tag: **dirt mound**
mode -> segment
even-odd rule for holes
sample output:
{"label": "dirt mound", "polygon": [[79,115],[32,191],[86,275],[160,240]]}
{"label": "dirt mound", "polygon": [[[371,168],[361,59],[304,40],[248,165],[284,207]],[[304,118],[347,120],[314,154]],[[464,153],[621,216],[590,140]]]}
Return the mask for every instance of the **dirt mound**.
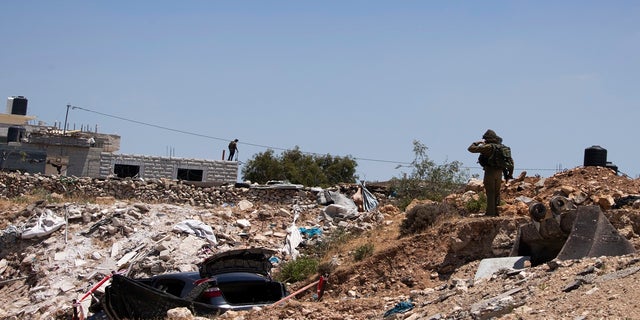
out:
{"label": "dirt mound", "polygon": [[[560,194],[582,205],[599,205],[616,228],[638,248],[640,244],[640,210],[630,202],[618,209],[612,209],[618,201],[639,194],[640,181],[616,175],[610,168],[585,167],[562,172],[548,178],[522,176],[504,187],[502,195],[502,216],[493,218],[472,215],[441,221],[425,232],[407,238],[397,238],[397,229],[400,219],[371,235],[371,239],[382,238],[381,247],[370,257],[360,262],[341,265],[330,276],[328,289],[323,301],[297,303],[254,313],[269,319],[364,319],[379,318],[395,309],[402,303],[412,302],[412,309],[399,318],[420,319],[487,319],[492,317],[510,319],[540,319],[639,318],[640,313],[624,307],[640,296],[640,290],[634,285],[640,278],[640,259],[637,254],[618,257],[586,258],[574,261],[556,261],[519,271],[498,273],[488,280],[473,281],[479,262],[483,258],[506,256],[512,248],[519,224],[530,222],[527,202],[536,201],[548,206],[551,198]],[[463,194],[448,196],[447,201],[460,204]],[[388,233],[396,237],[382,236]]]}
{"label": "dirt mound", "polygon": [[393,245],[375,253],[372,257],[354,265],[337,269],[329,279],[329,283],[340,284],[332,289],[338,294],[342,294],[367,282],[377,283],[375,288],[363,288],[356,293],[360,296],[367,296],[373,292],[390,294],[394,292],[408,294],[411,289],[423,289],[431,286],[433,278],[444,279],[448,278],[452,272],[467,263],[484,258],[508,255],[513,240],[509,237],[517,231],[518,222],[526,221],[520,218],[483,218],[463,218],[442,222],[437,226],[424,233],[394,241]]}

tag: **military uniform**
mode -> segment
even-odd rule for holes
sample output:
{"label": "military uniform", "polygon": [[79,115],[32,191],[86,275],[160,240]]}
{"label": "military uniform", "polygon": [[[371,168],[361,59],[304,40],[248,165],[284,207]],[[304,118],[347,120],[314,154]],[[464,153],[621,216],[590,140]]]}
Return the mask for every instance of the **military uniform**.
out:
{"label": "military uniform", "polygon": [[[502,169],[489,166],[483,164],[484,174],[483,182],[487,198],[487,205],[486,216],[498,216],[498,206],[500,203],[500,192],[503,172]],[[488,129],[483,136],[484,141],[480,141],[474,142],[468,147],[468,151],[474,153],[480,153],[480,158],[484,157],[486,159],[490,157],[494,151],[494,146],[491,144],[498,144],[502,143],[502,138],[497,135],[493,130]]]}

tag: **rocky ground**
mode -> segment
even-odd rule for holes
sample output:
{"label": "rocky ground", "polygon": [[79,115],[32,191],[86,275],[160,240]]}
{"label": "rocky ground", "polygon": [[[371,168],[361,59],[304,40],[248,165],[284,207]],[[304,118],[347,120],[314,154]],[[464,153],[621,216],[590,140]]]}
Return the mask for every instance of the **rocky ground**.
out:
{"label": "rocky ground", "polygon": [[[637,248],[640,244],[640,210],[635,202],[613,209],[621,198],[640,194],[640,180],[619,176],[607,168],[580,167],[545,178],[522,175],[504,187],[501,217],[491,218],[466,212],[464,203],[476,197],[481,184],[471,181],[466,192],[450,195],[445,201],[458,206],[460,214],[442,219],[423,233],[399,238],[399,225],[405,217],[383,193],[376,194],[381,202],[377,210],[352,219],[330,221],[322,219],[324,207],[317,202],[318,189],[281,190],[223,187],[204,188],[165,181],[103,181],[0,173],[2,247],[0,251],[0,319],[66,319],[73,299],[78,299],[109,272],[124,269],[135,275],[191,270],[209,253],[250,246],[282,249],[289,226],[298,212],[297,227],[322,228],[324,238],[343,228],[360,236],[331,252],[330,261],[334,267],[329,275],[327,289],[321,301],[315,300],[310,290],[283,304],[252,311],[226,313],[220,318],[237,319],[609,319],[640,319],[640,309],[634,306],[639,297],[640,257],[636,254],[612,257],[593,257],[567,261],[555,261],[519,270],[503,270],[487,278],[474,280],[481,259],[506,256],[513,246],[519,225],[529,222],[528,203],[538,201],[546,204],[553,196],[564,195],[580,205],[598,205],[616,229]],[[45,214],[65,218],[69,223],[48,235],[30,239],[16,239],[14,230],[27,228]],[[201,221],[214,229],[215,241],[175,231],[176,224],[189,219]],[[373,255],[355,262],[353,251],[364,244],[374,244]],[[316,279],[289,284],[291,293]],[[343,185],[334,189],[348,195],[356,189]],[[279,257],[285,261],[291,258],[284,254]]]}

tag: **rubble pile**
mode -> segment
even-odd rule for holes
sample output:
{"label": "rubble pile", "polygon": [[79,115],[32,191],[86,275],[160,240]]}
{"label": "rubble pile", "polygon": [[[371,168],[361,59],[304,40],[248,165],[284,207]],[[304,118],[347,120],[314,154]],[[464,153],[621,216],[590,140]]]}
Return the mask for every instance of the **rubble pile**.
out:
{"label": "rubble pile", "polygon": [[[125,272],[131,276],[148,276],[160,273],[197,270],[196,264],[212,254],[236,248],[263,247],[280,251],[279,262],[291,259],[290,253],[283,250],[290,225],[312,229],[317,228],[326,236],[338,228],[355,232],[373,229],[382,219],[382,213],[377,211],[344,218],[324,212],[325,206],[317,204],[317,189],[262,189],[229,187],[225,186],[205,188],[169,181],[103,180],[9,173],[0,173],[0,196],[3,200],[0,240],[0,291],[7,301],[0,304],[0,319],[51,319],[69,313],[72,299],[77,299],[112,272]],[[45,199],[19,205],[34,195],[41,195]],[[84,200],[73,202],[64,202],[68,198]],[[318,235],[304,240],[317,241]],[[84,307],[85,311],[89,307],[87,298]]]}
{"label": "rubble pile", "polygon": [[518,270],[503,270],[486,279],[475,279],[481,259],[506,256],[513,245],[518,225],[529,221],[528,204],[535,200],[549,207],[549,199],[559,195],[569,198],[581,205],[598,205],[611,222],[636,248],[640,248],[640,180],[617,175],[611,169],[598,167],[579,167],[547,178],[522,176],[503,187],[501,211],[500,217],[486,217],[467,213],[462,199],[477,197],[481,182],[471,181],[466,192],[450,195],[445,201],[458,205],[463,217],[442,221],[427,232],[399,240],[375,254],[365,261],[338,268],[328,280],[335,285],[328,289],[322,302],[293,304],[281,309],[248,313],[243,319],[258,317],[271,319],[464,319],[640,319],[640,310],[633,307],[640,296],[640,255],[608,256],[563,261],[553,260],[545,264]]}
{"label": "rubble pile", "polygon": [[[522,175],[503,187],[500,217],[486,217],[468,212],[464,202],[478,197],[482,184],[471,180],[465,192],[451,195],[444,200],[455,205],[462,214],[438,222],[425,232],[402,238],[396,237],[403,216],[383,194],[375,194],[383,202],[375,211],[357,214],[327,211],[328,206],[318,201],[319,190],[309,188],[282,190],[230,187],[199,187],[172,181],[103,180],[0,173],[0,207],[2,211],[0,261],[0,319],[66,319],[73,299],[78,299],[113,271],[124,271],[139,276],[168,272],[196,270],[195,264],[212,253],[240,247],[264,247],[280,251],[279,262],[291,259],[282,250],[290,225],[321,230],[324,237],[339,228],[361,233],[360,243],[376,244],[374,253],[360,261],[355,261],[346,253],[338,253],[322,300],[316,302],[311,295],[302,295],[284,304],[259,310],[226,313],[219,317],[226,319],[582,319],[640,318],[640,312],[632,307],[640,297],[640,256],[636,254],[550,262],[517,270],[502,270],[487,278],[477,279],[475,275],[481,259],[506,256],[514,243],[519,225],[530,221],[527,205],[535,201],[547,205],[553,196],[564,196],[579,205],[598,205],[616,229],[636,247],[640,248],[640,180],[617,175],[610,168],[580,167],[545,178]],[[19,202],[38,192],[45,195],[40,202]],[[350,195],[356,189],[346,187],[333,189]],[[193,319],[183,310],[176,310],[181,319]],[[25,239],[19,235],[26,230],[37,236]],[[62,220],[64,224],[51,232]]]}

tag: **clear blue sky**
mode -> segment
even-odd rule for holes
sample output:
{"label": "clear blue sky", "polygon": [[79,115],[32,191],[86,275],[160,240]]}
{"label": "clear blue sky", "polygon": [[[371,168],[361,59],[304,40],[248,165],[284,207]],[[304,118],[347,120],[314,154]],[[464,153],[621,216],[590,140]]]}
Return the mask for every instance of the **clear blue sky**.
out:
{"label": "clear blue sky", "polygon": [[[640,1],[374,1],[16,1],[1,1],[0,36],[0,97],[23,95],[29,99],[28,113],[50,125],[64,121],[67,104],[95,111],[69,110],[69,125],[98,127],[100,132],[122,135],[121,153],[212,159],[220,159],[230,139],[239,138],[239,159],[243,162],[270,147],[277,152],[297,146],[304,152],[356,157],[359,178],[371,181],[386,180],[408,169],[395,167],[413,160],[412,141],[417,139],[428,147],[428,156],[437,163],[460,161],[474,173],[481,173],[474,156],[466,148],[489,128],[494,129],[513,150],[517,174],[526,169],[530,174],[553,175],[557,167],[572,168],[583,165],[584,149],[597,144],[608,150],[608,159],[633,178],[640,174],[640,150],[637,146],[640,92]],[[177,130],[171,131],[110,117],[104,114]]]}

